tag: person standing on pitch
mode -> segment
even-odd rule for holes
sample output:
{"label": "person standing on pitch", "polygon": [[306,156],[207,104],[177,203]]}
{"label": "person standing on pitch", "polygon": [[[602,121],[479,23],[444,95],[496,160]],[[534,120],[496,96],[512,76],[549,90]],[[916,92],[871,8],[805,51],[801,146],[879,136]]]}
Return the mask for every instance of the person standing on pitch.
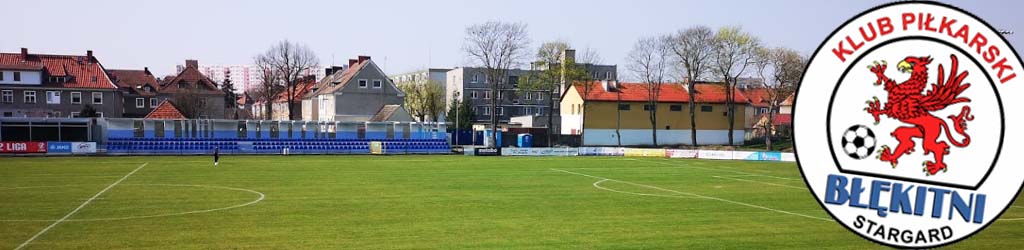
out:
{"label": "person standing on pitch", "polygon": [[219,162],[219,147],[215,147],[214,150],[213,154],[214,158],[214,166],[217,166]]}

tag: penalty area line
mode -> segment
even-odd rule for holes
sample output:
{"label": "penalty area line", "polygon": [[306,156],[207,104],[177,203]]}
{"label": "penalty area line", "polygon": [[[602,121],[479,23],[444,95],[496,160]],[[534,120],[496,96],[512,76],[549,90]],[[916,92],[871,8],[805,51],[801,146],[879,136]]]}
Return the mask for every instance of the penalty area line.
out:
{"label": "penalty area line", "polygon": [[66,220],[73,215],[97,198],[135,173],[145,167],[149,163],[143,163],[143,164],[100,191],[73,210],[64,216],[43,229],[27,240],[15,248],[15,250],[19,250],[22,249],[43,234],[57,225]]}
{"label": "penalty area line", "polygon": [[[757,205],[736,201],[715,197],[686,192],[663,188],[655,186],[613,179],[564,170],[551,168],[550,170],[555,171],[602,180],[622,183],[642,187],[694,197],[718,201],[754,208],[780,213],[829,222],[834,220],[804,214],[775,209]],[[595,185],[600,183],[604,181],[599,181]]]}

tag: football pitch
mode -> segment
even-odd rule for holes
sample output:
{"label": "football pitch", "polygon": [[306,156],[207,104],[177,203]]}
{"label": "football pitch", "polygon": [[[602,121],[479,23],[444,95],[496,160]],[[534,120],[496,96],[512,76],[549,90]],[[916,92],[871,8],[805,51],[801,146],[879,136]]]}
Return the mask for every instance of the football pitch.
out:
{"label": "football pitch", "polygon": [[[767,248],[840,249],[883,248],[851,233],[828,216],[809,193],[794,163],[603,157],[346,156],[226,156],[216,168],[210,156],[145,157],[0,157],[0,249],[405,249],[763,249]],[[1024,243],[1024,207],[1012,207],[989,228],[952,248],[979,249],[1015,249]]]}

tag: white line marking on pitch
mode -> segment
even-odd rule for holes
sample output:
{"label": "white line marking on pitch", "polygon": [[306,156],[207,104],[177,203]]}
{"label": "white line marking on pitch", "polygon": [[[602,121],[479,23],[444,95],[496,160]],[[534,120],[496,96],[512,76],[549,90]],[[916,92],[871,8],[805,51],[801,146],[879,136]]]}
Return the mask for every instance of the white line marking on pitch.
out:
{"label": "white line marking on pitch", "polygon": [[714,200],[724,202],[755,208],[781,213],[830,222],[834,220],[798,213],[775,209],[757,205],[736,201],[715,197],[702,195],[663,188],[655,186],[642,184],[596,176],[553,168],[550,170],[576,175],[588,177],[596,179],[618,182],[648,188],[674,193],[691,196],[699,198]]}
{"label": "white line marking on pitch", "polygon": [[661,195],[657,194],[639,193],[624,191],[617,190],[601,186],[600,184],[610,179],[602,179],[592,184],[595,188],[612,192],[642,196],[667,197],[668,198],[679,198],[683,199],[690,198],[700,198],[698,197],[691,197],[679,195]]}
{"label": "white line marking on pitch", "polygon": [[759,174],[742,171],[727,169],[711,168],[695,166],[684,166],[663,162],[657,161],[653,161],[634,159],[634,160],[653,163],[671,166],[677,168],[694,168],[715,171],[728,172],[740,174],[757,176],[764,177],[780,179],[789,180],[802,180],[800,179],[783,177],[768,175]]}
{"label": "white line marking on pitch", "polygon": [[[248,202],[225,207],[191,211],[173,213],[150,215],[131,216],[107,218],[79,219],[68,219],[64,222],[80,222],[103,221],[110,221],[123,220],[138,219],[187,215],[212,212],[233,209],[248,206],[261,202],[266,196],[261,192],[249,189],[219,186],[199,185],[175,184],[123,184],[120,186],[161,186],[184,187],[193,187],[242,191],[252,193],[257,195],[256,199]],[[15,219],[0,219],[0,222],[53,222],[54,220]],[[83,186],[81,185],[64,185],[67,186]],[[36,186],[39,187],[55,187],[53,186]],[[105,198],[98,198],[95,200],[101,200]],[[25,187],[29,189],[34,187]]]}
{"label": "white line marking on pitch", "polygon": [[755,183],[768,185],[777,186],[795,189],[804,190],[808,190],[804,187],[793,186],[787,185],[774,183],[758,181],[751,180],[745,179],[735,178],[723,176],[712,176],[712,177],[716,178],[748,182]]}
{"label": "white line marking on pitch", "polygon": [[42,230],[14,249],[16,250],[20,250],[40,236],[49,230],[70,217],[87,205],[92,201],[103,194],[147,165],[149,163],[144,163],[118,180],[96,194],[76,208],[63,217],[59,219]]}

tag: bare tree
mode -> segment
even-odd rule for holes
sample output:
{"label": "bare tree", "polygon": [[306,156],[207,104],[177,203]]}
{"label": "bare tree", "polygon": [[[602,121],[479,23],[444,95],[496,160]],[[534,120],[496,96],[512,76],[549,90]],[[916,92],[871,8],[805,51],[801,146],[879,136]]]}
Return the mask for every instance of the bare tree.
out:
{"label": "bare tree", "polygon": [[269,52],[255,56],[254,63],[258,69],[261,82],[258,89],[253,92],[253,96],[258,100],[263,102],[264,106],[264,114],[252,114],[255,116],[263,116],[263,119],[272,119],[273,115],[273,101],[280,92],[281,86],[278,72],[271,63]]}
{"label": "bare tree", "polygon": [[670,47],[675,55],[680,76],[685,78],[689,100],[689,110],[691,137],[691,145],[696,146],[697,140],[695,102],[695,83],[710,70],[711,58],[714,52],[713,47],[715,34],[711,29],[705,26],[694,26],[680,31],[671,37]]}
{"label": "bare tree", "polygon": [[598,52],[589,47],[579,50],[576,57],[576,62],[582,64],[599,64],[603,62],[602,58]]}
{"label": "bare tree", "polygon": [[761,124],[765,132],[766,151],[773,151],[772,139],[775,129],[773,122],[776,114],[785,100],[789,98],[795,92],[796,86],[801,79],[803,73],[806,65],[806,59],[794,50],[786,48],[779,47],[777,48],[763,48],[758,50],[758,57],[755,64],[758,75],[763,79],[762,86],[766,94],[766,100],[768,107],[768,112],[766,115],[767,123]]}
{"label": "bare tree", "polygon": [[298,92],[298,84],[301,79],[314,70],[317,70],[319,66],[319,60],[313,51],[303,44],[293,43],[287,40],[283,40],[269,48],[263,55],[268,65],[274,70],[276,75],[282,84],[286,87],[288,112],[288,116],[290,120],[296,120],[297,116],[301,115],[301,112],[296,112],[295,93]]}
{"label": "bare tree", "polygon": [[646,104],[644,109],[648,112],[652,131],[652,142],[654,146],[658,146],[657,137],[657,109],[661,90],[663,85],[668,82],[669,78],[666,73],[668,68],[671,53],[668,42],[668,37],[651,37],[640,39],[634,46],[627,57],[628,68],[635,78],[643,82],[646,90],[647,98]]}
{"label": "bare tree", "polygon": [[[526,59],[529,42],[526,23],[508,23],[496,21],[491,21],[481,24],[473,25],[466,28],[466,36],[462,49],[477,65],[485,69],[486,76],[492,96],[498,97],[498,93],[506,82],[509,70],[519,65]],[[497,143],[497,136],[498,118],[497,114],[498,98],[492,98],[490,106],[492,111],[491,122],[491,141],[495,143],[495,147],[501,147]]]}
{"label": "bare tree", "polygon": [[715,35],[713,50],[713,63],[712,70],[716,76],[722,79],[725,87],[728,120],[729,124],[728,137],[728,142],[730,145],[734,144],[734,136],[733,132],[735,124],[735,95],[734,93],[737,80],[757,58],[757,51],[760,46],[759,39],[752,35],[743,31],[738,27],[726,27],[720,29]]}
{"label": "bare tree", "polygon": [[[197,91],[192,88],[179,88],[179,92],[174,94],[172,97],[172,102],[177,109],[187,118],[191,119],[195,119],[200,117],[207,104],[205,98]],[[208,104],[212,105],[216,104]]]}

